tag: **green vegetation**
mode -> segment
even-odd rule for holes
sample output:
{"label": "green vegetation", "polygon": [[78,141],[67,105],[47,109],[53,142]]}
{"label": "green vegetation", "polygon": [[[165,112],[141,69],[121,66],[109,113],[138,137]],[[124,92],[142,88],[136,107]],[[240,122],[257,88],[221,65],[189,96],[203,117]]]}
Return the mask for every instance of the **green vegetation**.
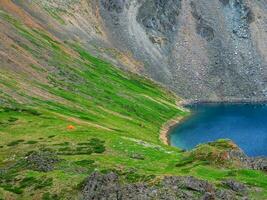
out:
{"label": "green vegetation", "polygon": [[24,142],[24,140],[15,140],[17,141],[12,141],[7,144],[7,146],[15,146],[21,143],[22,142]]}
{"label": "green vegetation", "polygon": [[[266,174],[249,170],[227,169],[222,169],[215,165],[209,165],[201,159],[196,161],[179,149],[163,145],[159,138],[159,131],[163,123],[174,117],[189,115],[184,110],[176,106],[177,97],[154,82],[133,74],[124,72],[114,67],[110,64],[89,54],[79,43],[71,41],[62,43],[43,30],[28,27],[19,20],[0,10],[0,19],[9,24],[18,38],[22,38],[16,44],[35,60],[38,65],[28,67],[40,77],[46,80],[30,79],[28,74],[19,72],[14,80],[14,71],[6,71],[0,77],[0,83],[14,91],[18,99],[27,99],[27,104],[19,104],[16,98],[4,94],[0,110],[0,149],[0,198],[43,199],[66,199],[78,195],[81,184],[90,173],[95,170],[104,172],[115,171],[127,182],[149,181],[157,176],[170,175],[193,175],[216,182],[226,177],[230,177],[258,187],[262,190],[258,194],[262,199],[267,198],[267,178]],[[26,83],[32,87],[30,92],[20,88],[21,83]],[[38,66],[41,70],[37,70]]]}

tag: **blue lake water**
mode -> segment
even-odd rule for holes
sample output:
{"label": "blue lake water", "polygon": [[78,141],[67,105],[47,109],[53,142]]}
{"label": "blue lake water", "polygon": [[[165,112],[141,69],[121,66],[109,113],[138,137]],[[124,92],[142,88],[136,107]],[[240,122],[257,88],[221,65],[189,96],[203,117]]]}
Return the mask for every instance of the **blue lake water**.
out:
{"label": "blue lake water", "polygon": [[195,104],[187,107],[193,112],[191,116],[172,130],[170,134],[170,144],[187,150],[194,148],[196,145],[224,138],[231,139],[244,150],[245,153],[250,156],[267,156],[267,104]]}

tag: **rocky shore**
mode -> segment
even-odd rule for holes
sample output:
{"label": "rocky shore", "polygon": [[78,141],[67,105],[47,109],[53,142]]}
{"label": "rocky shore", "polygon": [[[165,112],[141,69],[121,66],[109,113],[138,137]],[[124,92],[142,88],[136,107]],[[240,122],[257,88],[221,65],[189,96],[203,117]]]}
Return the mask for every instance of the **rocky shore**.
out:
{"label": "rocky shore", "polygon": [[[230,140],[226,140],[222,139],[217,141],[203,144],[198,146],[191,151],[188,151],[189,155],[192,156],[191,154],[197,154],[199,159],[200,158],[201,158],[202,149],[206,146],[212,147],[217,150],[215,151],[221,150],[220,151],[217,156],[215,153],[212,154],[218,157],[213,157],[211,161],[214,160],[218,159],[221,161],[229,160],[230,162],[237,161],[240,167],[249,169],[267,171],[267,158],[265,157],[250,157],[246,155],[240,147]],[[173,127],[178,125],[181,121],[186,119],[183,117],[176,117],[166,122],[162,127],[160,131],[160,138],[163,143],[167,145],[169,145],[170,144],[169,139],[169,134]],[[211,158],[205,157],[204,156],[203,160],[208,160]],[[207,153],[206,151],[205,154]]]}
{"label": "rocky shore", "polygon": [[[229,143],[234,144],[232,145],[236,147],[235,148],[231,148],[225,149],[230,160],[231,159],[237,159],[241,162],[243,167],[245,166],[246,168],[258,170],[267,171],[267,157],[262,156],[260,157],[248,157],[243,151],[240,147],[239,147],[233,142],[229,140]],[[188,116],[183,117],[179,116],[172,119],[171,119],[164,124],[160,130],[160,139],[164,144],[169,145],[170,145],[169,136],[170,133],[174,127],[179,125],[184,119],[185,121]],[[266,100],[262,99],[255,99],[254,101],[243,99],[234,99],[223,101],[213,101],[191,100],[187,99],[189,100],[185,100],[177,102],[177,105],[182,106],[193,104],[204,103],[226,103],[230,104],[233,103],[239,103],[237,104],[244,103],[266,103]],[[218,142],[216,141],[209,143],[207,145],[211,144],[215,144]],[[197,150],[199,146],[201,147],[203,145],[200,145],[194,149],[192,151]],[[204,143],[203,146],[206,145]]]}
{"label": "rocky shore", "polygon": [[183,106],[195,104],[201,104],[216,103],[220,103],[235,104],[239,104],[256,103],[267,103],[267,99],[265,98],[246,98],[227,98],[225,99],[187,99],[180,101],[179,100],[179,105]]}

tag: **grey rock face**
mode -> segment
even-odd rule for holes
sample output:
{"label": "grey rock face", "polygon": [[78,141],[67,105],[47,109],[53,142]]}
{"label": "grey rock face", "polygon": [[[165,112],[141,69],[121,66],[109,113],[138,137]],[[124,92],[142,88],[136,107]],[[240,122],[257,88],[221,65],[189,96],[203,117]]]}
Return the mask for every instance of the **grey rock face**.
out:
{"label": "grey rock face", "polygon": [[233,150],[229,151],[229,156],[231,160],[237,160],[245,167],[251,169],[258,170],[267,171],[267,158],[265,157],[249,157],[240,149],[236,149],[238,150]]}
{"label": "grey rock face", "polygon": [[114,12],[121,13],[123,11],[125,4],[125,0],[101,0],[102,5],[106,8],[104,9],[106,9],[111,12],[116,11]]}
{"label": "grey rock face", "polygon": [[148,33],[153,33],[167,35],[173,32],[177,29],[179,12],[181,8],[181,0],[147,0],[140,8],[137,17],[137,21],[146,29]]}
{"label": "grey rock face", "polygon": [[213,40],[214,36],[214,32],[213,28],[208,25],[207,23],[198,12],[196,6],[196,4],[192,1],[190,5],[191,5],[192,11],[192,16],[195,18],[196,22],[196,31],[197,33],[208,41],[209,41]]}
{"label": "grey rock face", "polygon": [[229,0],[218,0],[225,6],[229,4]]}
{"label": "grey rock face", "polygon": [[249,162],[252,169],[260,170],[265,171],[267,172],[267,158],[265,157],[258,157],[256,158],[250,158],[249,161],[251,162]]}
{"label": "grey rock face", "polygon": [[156,185],[152,186],[145,183],[140,183],[124,184],[120,183],[118,176],[114,173],[110,173],[105,175],[95,172],[88,178],[84,186],[82,193],[85,200],[122,200],[126,199],[133,200],[175,200],[179,199],[184,200],[200,200],[198,199],[207,200],[222,199],[226,200],[239,199],[247,196],[240,193],[238,197],[236,192],[247,192],[246,187],[241,184],[237,182],[231,181],[225,182],[229,186],[229,190],[223,190],[217,189],[211,184],[206,181],[199,180],[193,177],[166,177]]}
{"label": "grey rock face", "polygon": [[[267,8],[264,0],[255,1],[245,0],[193,0],[189,1],[173,0],[125,0],[124,5],[124,12],[114,16],[109,14],[110,7],[114,7],[113,1],[105,0],[106,4],[102,5],[101,13],[110,37],[114,46],[122,51],[129,51],[133,53],[134,57],[145,64],[145,74],[166,85],[179,95],[187,99],[221,101],[251,100],[267,100],[267,94],[267,41],[267,31],[266,27],[267,17]],[[113,26],[115,18],[117,26]]]}
{"label": "grey rock face", "polygon": [[244,4],[242,0],[236,0],[234,1],[233,2],[233,9],[235,10],[236,14],[234,19],[233,20],[235,26],[233,28],[233,33],[237,35],[237,37],[247,39],[250,37],[249,23],[253,21],[253,14],[250,8],[249,8]]}

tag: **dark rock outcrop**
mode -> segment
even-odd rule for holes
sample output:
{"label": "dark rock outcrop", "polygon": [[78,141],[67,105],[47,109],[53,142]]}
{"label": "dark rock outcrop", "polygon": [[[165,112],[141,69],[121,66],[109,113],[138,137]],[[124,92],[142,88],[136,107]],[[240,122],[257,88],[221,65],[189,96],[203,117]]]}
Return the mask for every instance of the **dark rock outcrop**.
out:
{"label": "dark rock outcrop", "polygon": [[206,181],[199,180],[193,177],[177,177],[173,176],[175,177],[167,177],[163,179],[163,185],[166,186],[171,187],[176,186],[179,188],[185,188],[193,191],[202,192],[200,193],[209,192],[213,192],[214,190],[214,189],[213,185],[212,185]]}
{"label": "dark rock outcrop", "polygon": [[29,169],[38,171],[45,172],[51,171],[53,170],[55,166],[60,160],[54,152],[48,151],[33,151],[35,152],[31,152],[25,159],[27,164],[27,166]]}
{"label": "dark rock outcrop", "polygon": [[106,175],[104,175],[97,173],[93,173],[88,179],[86,184],[83,190],[83,192],[85,199],[99,199],[100,197],[103,199],[119,199],[119,188],[120,190],[119,184],[119,180],[117,175],[113,173],[110,173]]}
{"label": "dark rock outcrop", "polygon": [[244,193],[247,192],[247,189],[245,185],[241,183],[237,182],[233,180],[227,180],[223,182],[224,185],[228,187],[232,190],[236,192],[240,192]]}
{"label": "dark rock outcrop", "polygon": [[249,160],[249,164],[252,169],[260,170],[265,171],[267,172],[267,158],[265,157],[258,157],[254,158],[250,158]]}
{"label": "dark rock outcrop", "polygon": [[139,12],[137,16],[137,21],[141,24],[142,24],[149,34],[154,34],[152,33],[159,35],[161,34],[167,36],[165,37],[169,37],[171,33],[176,31],[178,23],[178,18],[181,7],[181,0],[165,0],[167,1],[159,0],[148,0],[140,7]]}
{"label": "dark rock outcrop", "polygon": [[192,11],[192,16],[195,18],[196,22],[196,31],[197,33],[208,41],[209,41],[213,40],[214,36],[214,31],[212,27],[208,25],[208,22],[204,19],[203,18],[198,12],[196,6],[196,4],[192,1],[190,5],[191,5]]}
{"label": "dark rock outcrop", "polygon": [[227,190],[220,190],[220,189],[216,191],[216,196],[218,199],[227,200],[234,200],[236,199],[233,191]]}
{"label": "dark rock outcrop", "polygon": [[[225,189],[224,190],[216,189],[214,185],[205,181],[197,179],[193,177],[174,177],[176,176],[166,177],[157,183],[158,184],[153,185],[146,183],[133,183],[129,184],[120,182],[119,178],[116,174],[112,173],[106,174],[101,174],[95,171],[86,181],[82,192],[84,200],[122,200],[126,199],[133,200],[164,200],[162,199],[170,200],[174,200],[178,199],[185,200],[200,200],[198,199],[206,200],[225,199],[223,200],[239,199],[239,197],[246,198],[246,194],[247,188],[240,183],[232,181],[226,181],[225,184],[229,186],[229,190]],[[242,194],[238,192],[243,192]]]}
{"label": "dark rock outcrop", "polygon": [[237,146],[233,141],[221,139],[214,142],[210,142],[205,144],[202,144],[198,146],[191,151],[189,151],[187,157],[186,155],[185,160],[189,158],[193,159],[195,161],[199,160],[203,161],[207,161],[211,164],[216,165],[214,166],[234,167],[241,168],[258,170],[267,171],[267,158],[265,157],[250,157],[245,154],[242,149]]}
{"label": "dark rock outcrop", "polygon": [[116,11],[114,12],[121,13],[123,11],[125,4],[125,0],[101,0],[102,4],[107,10],[111,12]]}
{"label": "dark rock outcrop", "polygon": [[229,158],[233,160],[238,160],[242,165],[244,167],[251,169],[258,170],[267,171],[267,158],[265,157],[248,157],[239,147],[238,149],[232,150],[229,151]]}

